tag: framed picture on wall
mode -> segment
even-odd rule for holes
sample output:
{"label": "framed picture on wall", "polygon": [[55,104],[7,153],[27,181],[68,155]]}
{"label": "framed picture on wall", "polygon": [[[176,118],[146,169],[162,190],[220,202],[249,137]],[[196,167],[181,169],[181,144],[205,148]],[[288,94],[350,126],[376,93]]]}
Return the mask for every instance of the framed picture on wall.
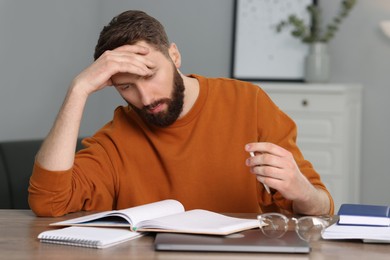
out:
{"label": "framed picture on wall", "polygon": [[251,81],[303,81],[304,75],[304,60],[310,47],[292,36],[290,30],[284,30],[279,33],[276,30],[277,23],[287,19],[289,15],[294,14],[308,22],[310,18],[310,16],[305,7],[313,3],[313,0],[235,0],[233,52],[233,57],[231,75],[234,78]]}

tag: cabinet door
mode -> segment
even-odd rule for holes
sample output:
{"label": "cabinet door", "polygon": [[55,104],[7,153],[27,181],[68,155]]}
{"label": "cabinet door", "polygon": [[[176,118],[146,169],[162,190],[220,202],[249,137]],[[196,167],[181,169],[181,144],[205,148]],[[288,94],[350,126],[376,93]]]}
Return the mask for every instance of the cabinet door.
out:
{"label": "cabinet door", "polygon": [[[355,107],[349,95],[348,87],[338,87],[336,92],[333,87],[319,89],[318,86],[302,85],[293,85],[290,87],[285,85],[281,87],[268,87],[264,88],[274,102],[287,114],[295,121],[298,131],[297,143],[306,159],[310,161],[331,193],[335,201],[335,208],[336,212],[341,204],[347,202],[354,203],[358,203],[359,181],[359,168],[350,164],[357,159],[352,157],[359,154],[352,150],[350,143],[361,137],[354,132],[359,132],[359,122],[350,119],[352,114],[360,114],[359,110],[350,108]],[[355,139],[351,141],[350,135],[356,135]],[[355,98],[354,101],[359,100]]]}

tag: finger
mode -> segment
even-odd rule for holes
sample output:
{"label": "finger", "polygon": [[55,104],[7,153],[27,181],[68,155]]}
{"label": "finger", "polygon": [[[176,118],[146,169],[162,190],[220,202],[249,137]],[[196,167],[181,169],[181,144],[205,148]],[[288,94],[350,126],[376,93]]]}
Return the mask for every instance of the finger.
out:
{"label": "finger", "polygon": [[259,182],[265,185],[274,189],[279,190],[279,187],[282,186],[283,186],[283,180],[278,179],[274,178],[265,177],[260,175],[257,175],[256,178]]}
{"label": "finger", "polygon": [[118,72],[134,74],[141,76],[145,76],[152,75],[156,66],[154,62],[148,59],[138,55],[125,55],[127,54],[120,56],[116,57],[115,61],[119,64],[118,70],[120,70]]}
{"label": "finger", "polygon": [[286,176],[283,174],[283,170],[279,168],[274,167],[270,166],[260,165],[259,166],[255,166],[250,168],[251,173],[255,174],[257,177],[268,178],[276,179],[280,180],[284,180]]}
{"label": "finger", "polygon": [[150,69],[154,69],[156,66],[155,62],[154,62],[147,57],[147,56],[134,53],[126,51],[113,51],[111,52],[105,53],[102,59],[104,59],[115,62],[122,63],[125,65],[128,64],[132,64],[139,67],[144,67],[149,70]]}
{"label": "finger", "polygon": [[149,68],[155,68],[156,64],[146,57],[149,54],[150,50],[149,48],[139,45],[124,45],[120,47],[119,47],[113,51],[113,53],[122,56],[126,56],[138,59],[138,60],[143,61],[145,65]]}
{"label": "finger", "polygon": [[[259,174],[255,174],[257,180],[264,185],[264,188],[268,191],[266,192],[270,193],[270,187],[276,189],[277,185],[280,185],[277,183],[281,183],[285,180],[278,179],[273,176],[262,175],[261,173]],[[259,167],[263,169],[265,167]]]}
{"label": "finger", "polygon": [[286,167],[285,166],[288,161],[287,157],[280,157],[272,154],[266,153],[261,153],[263,154],[259,154],[250,160],[250,165],[255,165],[268,166],[279,168],[281,169]]}
{"label": "finger", "polygon": [[286,156],[289,155],[289,152],[285,149],[275,144],[268,142],[258,142],[256,143],[250,143],[245,146],[245,150],[248,152],[263,153],[267,153],[282,157],[282,156]]}
{"label": "finger", "polygon": [[116,51],[123,52],[121,51],[128,52],[145,55],[149,53],[150,51],[151,50],[147,47],[140,45],[135,44],[131,45],[127,44],[114,49],[113,51]]}
{"label": "finger", "polygon": [[155,64],[150,60],[144,57],[137,54],[133,54],[124,52],[118,52],[114,53],[107,53],[103,54],[101,58],[97,62],[101,68],[99,69],[101,73],[110,75],[109,77],[118,73],[125,73],[134,74],[138,76],[151,76],[154,72]]}

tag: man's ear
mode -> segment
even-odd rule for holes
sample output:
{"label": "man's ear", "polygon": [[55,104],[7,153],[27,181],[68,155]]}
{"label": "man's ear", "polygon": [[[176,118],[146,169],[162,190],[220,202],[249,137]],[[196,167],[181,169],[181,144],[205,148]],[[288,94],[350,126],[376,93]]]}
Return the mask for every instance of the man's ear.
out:
{"label": "man's ear", "polygon": [[175,43],[171,43],[171,44],[168,51],[169,51],[169,55],[171,58],[177,69],[180,68],[181,64],[181,56],[179,51],[178,48]]}

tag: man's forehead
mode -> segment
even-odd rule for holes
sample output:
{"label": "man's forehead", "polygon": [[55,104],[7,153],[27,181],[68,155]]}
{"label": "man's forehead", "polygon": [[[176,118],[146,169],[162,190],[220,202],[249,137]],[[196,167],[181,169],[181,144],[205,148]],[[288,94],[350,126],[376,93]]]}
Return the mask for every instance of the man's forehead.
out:
{"label": "man's forehead", "polygon": [[128,85],[133,83],[143,77],[135,74],[127,73],[123,73],[121,72],[116,74],[111,77],[111,80],[114,86],[119,86]]}

